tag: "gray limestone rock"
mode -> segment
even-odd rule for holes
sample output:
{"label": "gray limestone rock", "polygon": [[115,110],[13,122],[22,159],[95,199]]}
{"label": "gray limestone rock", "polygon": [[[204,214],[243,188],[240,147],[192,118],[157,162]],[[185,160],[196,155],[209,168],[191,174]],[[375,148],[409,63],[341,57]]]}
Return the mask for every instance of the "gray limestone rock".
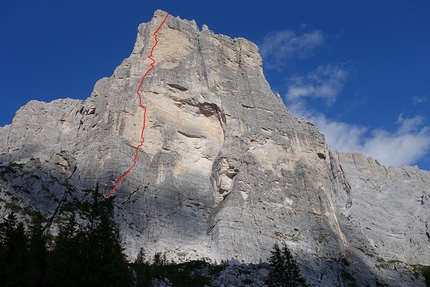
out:
{"label": "gray limestone rock", "polygon": [[[357,153],[344,153],[328,149],[324,137],[313,124],[303,119],[295,119],[284,105],[280,96],[273,93],[264,77],[258,47],[246,39],[214,34],[206,25],[200,30],[195,22],[170,16],[157,34],[159,42],[154,51],[155,67],[147,76],[141,90],[143,104],[147,109],[147,122],[144,145],[140,148],[136,166],[120,184],[115,193],[116,219],[120,225],[128,257],[134,258],[142,245],[149,254],[160,252],[178,262],[202,258],[211,262],[234,259],[247,264],[267,259],[274,242],[286,243],[297,257],[303,274],[311,286],[374,286],[377,282],[391,286],[424,286],[423,278],[415,271],[418,265],[429,265],[430,173],[413,167],[386,168],[374,160]],[[98,182],[103,193],[108,194],[118,178],[131,166],[141,134],[144,113],[139,106],[136,90],[151,61],[147,58],[154,43],[153,33],[165,16],[165,11],[156,11],[151,21],[140,25],[133,51],[109,77],[99,80],[86,101],[62,99],[47,103],[32,101],[18,111],[11,125],[0,128],[0,211],[2,215],[13,208],[29,219],[31,212],[39,212],[54,223],[51,228],[55,234],[55,218],[61,218],[66,203],[87,197],[86,190],[93,189]]]}

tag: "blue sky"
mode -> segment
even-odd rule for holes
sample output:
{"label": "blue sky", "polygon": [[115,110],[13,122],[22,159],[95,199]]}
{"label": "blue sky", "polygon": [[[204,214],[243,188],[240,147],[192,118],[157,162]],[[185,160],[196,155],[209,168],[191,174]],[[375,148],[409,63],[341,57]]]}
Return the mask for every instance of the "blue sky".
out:
{"label": "blue sky", "polygon": [[314,122],[326,136],[329,146],[346,151],[360,151],[379,160],[386,165],[400,166],[404,164],[417,165],[422,169],[430,170],[430,0],[404,1],[338,1],[332,0],[234,1],[112,1],[108,0],[16,1],[0,0],[0,127],[10,123],[17,109],[32,99],[47,101],[66,97],[84,99],[89,96],[96,81],[102,77],[110,76],[115,68],[132,52],[138,24],[149,21],[157,8],[184,19],[194,19],[200,27],[205,23],[216,33],[246,38],[259,45],[263,57],[265,74],[274,92],[279,93],[290,110],[298,117],[304,116]]}

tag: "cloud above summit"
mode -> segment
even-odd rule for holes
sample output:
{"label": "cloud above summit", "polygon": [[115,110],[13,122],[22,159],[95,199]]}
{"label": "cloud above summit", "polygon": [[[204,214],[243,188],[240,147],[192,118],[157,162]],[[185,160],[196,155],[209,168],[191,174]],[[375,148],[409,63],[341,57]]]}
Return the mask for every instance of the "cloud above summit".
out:
{"label": "cloud above summit", "polygon": [[413,102],[415,105],[420,104],[427,102],[427,100],[428,100],[426,96],[420,96],[422,97],[416,96],[415,96],[411,99],[413,99]]}
{"label": "cloud above summit", "polygon": [[308,57],[313,55],[317,47],[322,45],[324,41],[324,34],[319,30],[315,30],[298,35],[293,31],[289,29],[270,33],[264,38],[263,42],[260,46],[260,51],[262,56],[265,60],[269,67],[278,67],[283,65],[290,59],[294,57],[303,58]]}
{"label": "cloud above summit", "polygon": [[314,71],[310,72],[303,76],[293,76],[289,79],[288,90],[286,97],[288,101],[292,101],[294,102],[299,101],[303,98],[307,97],[320,98],[325,99],[328,104],[332,104],[336,99],[336,97],[342,88],[348,75],[348,70],[338,65],[323,65],[325,66],[320,66]]}

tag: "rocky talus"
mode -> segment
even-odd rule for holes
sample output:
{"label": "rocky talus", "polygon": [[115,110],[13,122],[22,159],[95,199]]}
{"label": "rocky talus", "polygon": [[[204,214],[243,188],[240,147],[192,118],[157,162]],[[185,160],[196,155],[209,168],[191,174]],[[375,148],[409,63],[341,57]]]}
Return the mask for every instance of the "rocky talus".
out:
{"label": "rocky talus", "polygon": [[[304,276],[311,286],[400,286],[426,286],[420,271],[421,265],[430,265],[430,187],[430,173],[414,167],[395,168],[382,166],[378,161],[358,153],[346,153],[328,149],[325,138],[311,122],[293,117],[278,94],[273,93],[263,74],[261,57],[257,46],[246,39],[214,34],[205,24],[200,30],[195,22],[170,15],[158,33],[158,44],[153,53],[157,65],[146,77],[141,93],[148,112],[144,144],[141,148],[136,167],[121,183],[115,193],[116,219],[120,226],[128,256],[133,259],[142,246],[150,254],[161,251],[170,259],[180,262],[195,259],[203,259],[211,262],[234,259],[241,263],[254,263],[266,261],[275,242],[285,243],[293,250]],[[136,41],[131,55],[123,61],[110,77],[99,80],[87,100],[60,99],[49,103],[32,101],[18,110],[12,124],[0,128],[0,211],[2,215],[14,209],[28,220],[34,212],[40,212],[51,223],[50,230],[55,233],[57,221],[66,215],[70,202],[83,200],[98,183],[103,193],[108,194],[116,181],[131,165],[141,133],[143,113],[138,104],[136,90],[151,61],[147,58],[154,43],[153,33],[165,16],[165,11],[156,11],[150,22],[139,25]]]}

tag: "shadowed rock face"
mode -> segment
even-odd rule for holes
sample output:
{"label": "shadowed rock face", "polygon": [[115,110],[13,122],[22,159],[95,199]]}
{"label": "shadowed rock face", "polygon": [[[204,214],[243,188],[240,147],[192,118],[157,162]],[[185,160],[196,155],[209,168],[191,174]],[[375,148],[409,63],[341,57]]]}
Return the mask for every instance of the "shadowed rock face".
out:
{"label": "shadowed rock face", "polygon": [[[376,161],[357,153],[344,153],[328,149],[324,137],[311,122],[293,117],[285,107],[280,97],[272,92],[264,77],[258,47],[245,39],[216,35],[205,26],[200,31],[195,22],[169,16],[165,24],[158,33],[159,42],[154,51],[155,67],[147,76],[141,90],[143,102],[148,111],[145,139],[135,168],[121,183],[115,194],[116,218],[121,227],[127,253],[132,259],[143,245],[149,254],[160,251],[176,261],[205,258],[213,260],[234,259],[245,262],[265,261],[274,242],[287,243],[297,255],[303,273],[311,285],[340,286],[349,282],[373,286],[377,280],[394,286],[408,284],[421,287],[422,278],[415,279],[409,264],[428,264],[430,247],[429,224],[429,173],[413,167],[385,168]],[[151,61],[147,58],[154,43],[153,33],[164,18],[165,12],[157,10],[149,23],[139,25],[137,39],[131,55],[116,69],[111,77],[99,80],[87,101],[62,99],[47,103],[32,101],[18,111],[11,125],[0,128],[1,214],[11,208],[4,203],[12,201],[20,207],[29,206],[50,218],[61,216],[60,207],[73,200],[81,200],[86,197],[85,189],[94,189],[97,182],[105,194],[109,193],[115,182],[132,164],[135,146],[139,143],[144,114],[138,105],[136,90]]]}

